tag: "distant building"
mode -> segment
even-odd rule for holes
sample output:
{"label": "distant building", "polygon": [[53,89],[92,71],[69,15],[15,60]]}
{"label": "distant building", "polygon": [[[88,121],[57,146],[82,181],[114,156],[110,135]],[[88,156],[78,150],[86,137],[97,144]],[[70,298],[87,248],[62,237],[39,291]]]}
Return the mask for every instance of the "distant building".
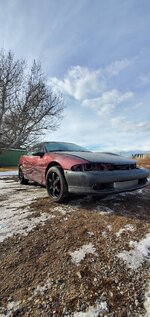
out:
{"label": "distant building", "polygon": [[132,158],[137,159],[143,158],[147,158],[150,157],[150,153],[143,153],[145,154],[140,153],[138,154],[132,154]]}

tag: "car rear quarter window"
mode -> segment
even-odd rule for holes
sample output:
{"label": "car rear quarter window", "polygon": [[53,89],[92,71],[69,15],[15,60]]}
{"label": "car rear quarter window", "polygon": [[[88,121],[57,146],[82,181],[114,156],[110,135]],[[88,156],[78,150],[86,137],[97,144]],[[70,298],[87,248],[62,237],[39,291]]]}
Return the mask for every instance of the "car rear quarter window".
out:
{"label": "car rear quarter window", "polygon": [[43,144],[38,144],[40,145],[37,145],[33,147],[29,150],[28,155],[35,156],[39,154],[37,153],[45,152]]}

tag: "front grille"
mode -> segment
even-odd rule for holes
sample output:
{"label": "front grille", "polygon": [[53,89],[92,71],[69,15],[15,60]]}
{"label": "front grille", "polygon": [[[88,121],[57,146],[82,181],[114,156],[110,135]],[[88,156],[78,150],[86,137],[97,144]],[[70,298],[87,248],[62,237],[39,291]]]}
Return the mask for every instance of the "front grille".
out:
{"label": "front grille", "polygon": [[135,164],[131,164],[119,165],[113,165],[112,163],[112,170],[129,170],[137,168],[136,167],[136,165]]}
{"label": "front grille", "polygon": [[120,165],[116,164],[102,163],[98,163],[100,164],[97,164],[97,170],[106,170],[110,171],[123,170],[129,170],[134,169],[136,168],[136,164],[118,164]]}

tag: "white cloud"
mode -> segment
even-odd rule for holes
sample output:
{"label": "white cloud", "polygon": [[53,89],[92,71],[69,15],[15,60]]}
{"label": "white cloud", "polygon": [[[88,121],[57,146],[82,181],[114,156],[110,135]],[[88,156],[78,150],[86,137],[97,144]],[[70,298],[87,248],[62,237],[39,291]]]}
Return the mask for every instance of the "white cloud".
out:
{"label": "white cloud", "polygon": [[135,104],[132,108],[133,109],[139,109],[144,106],[144,103],[143,102],[139,102]]}
{"label": "white cloud", "polygon": [[49,80],[49,84],[52,84],[57,86],[62,90],[72,96],[76,99],[79,100],[83,100],[87,95],[101,91],[105,88],[105,84],[104,84],[103,80],[100,80],[101,71],[99,70],[93,71],[95,70],[89,70],[88,68],[77,66],[71,68],[65,76],[63,80],[62,80],[56,78],[52,78]]}
{"label": "white cloud", "polygon": [[150,85],[150,72],[144,75],[139,77],[139,86],[143,87],[149,85]]}
{"label": "white cloud", "polygon": [[[74,103],[72,108],[66,107],[64,114],[64,119],[63,119],[59,129],[53,132],[51,131],[47,132],[47,136],[43,140],[47,140],[72,142],[96,151],[105,151],[116,152],[126,150],[150,150],[149,139],[149,132],[144,130],[144,134],[140,129],[136,130],[135,131],[135,127],[132,127],[132,122],[125,117],[119,117],[118,120],[113,120],[113,126],[112,123],[112,117],[107,115],[99,117],[95,112],[88,108],[81,107],[80,105],[74,105]],[[126,121],[130,122],[130,126],[125,126]]]}
{"label": "white cloud", "polygon": [[124,59],[123,60],[119,60],[114,62],[106,67],[106,73],[109,75],[113,76],[117,75],[123,70],[132,64],[132,60]]}
{"label": "white cloud", "polygon": [[82,105],[90,108],[94,108],[97,109],[99,114],[102,115],[110,113],[116,108],[116,106],[120,104],[133,97],[134,94],[132,92],[128,92],[121,94],[118,90],[114,89],[113,90],[102,93],[101,97],[91,99],[87,99],[83,101]]}
{"label": "white cloud", "polygon": [[[65,109],[64,118],[59,130],[53,133],[52,138],[56,140],[68,141],[80,144],[99,151],[114,151],[138,149],[149,149],[149,143],[146,141],[147,137],[143,140],[143,132],[146,137],[149,132],[150,128],[150,123],[139,117],[137,111],[133,113],[133,109],[139,109],[144,104],[140,101],[139,101],[133,92],[129,90],[123,92],[116,88],[112,77],[119,75],[120,72],[132,63],[128,60],[124,59],[113,63],[102,69],[92,70],[86,67],[76,66],[69,69],[63,79],[55,78],[50,78],[48,83],[54,85],[64,92],[66,94],[67,108]],[[133,97],[133,105],[130,105],[130,102]]]}
{"label": "white cloud", "polygon": [[135,121],[130,121],[125,119],[127,118],[123,117],[115,117],[117,118],[112,118],[111,121],[112,127],[116,129],[121,131],[130,133],[132,132],[136,133],[139,132],[145,132],[150,131],[150,121],[139,121],[141,122]]}
{"label": "white cloud", "polygon": [[83,100],[96,94],[96,95],[101,93],[107,89],[107,80],[112,76],[118,75],[120,72],[131,64],[131,61],[124,59],[125,60],[116,61],[105,68],[103,68],[95,70],[90,70],[90,69],[86,67],[76,66],[70,68],[67,73],[64,77],[64,79],[59,79],[55,77],[50,78],[49,80],[49,84],[52,85],[56,86],[61,90],[65,92],[76,99],[76,100],[83,101]]}

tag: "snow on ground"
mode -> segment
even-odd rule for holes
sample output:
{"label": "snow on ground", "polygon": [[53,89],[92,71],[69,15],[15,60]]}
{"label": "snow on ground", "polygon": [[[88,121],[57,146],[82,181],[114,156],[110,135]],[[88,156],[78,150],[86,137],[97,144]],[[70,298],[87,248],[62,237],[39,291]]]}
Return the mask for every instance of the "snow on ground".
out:
{"label": "snow on ground", "polygon": [[57,213],[58,212],[65,216],[66,215],[69,213],[70,213],[75,210],[75,209],[79,207],[78,204],[73,206],[72,205],[70,206],[65,205],[67,206],[62,205],[64,206],[62,206],[60,205],[53,208],[53,211]]}
{"label": "snow on ground", "polygon": [[0,172],[0,177],[9,176],[17,176],[18,174],[18,170],[14,170],[12,171],[8,171]]}
{"label": "snow on ground", "polygon": [[[6,172],[5,175],[2,179],[0,172],[1,181],[0,179],[0,242],[7,238],[17,234],[27,235],[32,229],[36,227],[39,223],[44,224],[47,219],[51,219],[52,215],[48,213],[40,213],[40,209],[35,218],[35,213],[31,212],[29,206],[31,202],[40,197],[48,197],[45,188],[33,185],[21,185],[12,179],[8,179]],[[142,265],[144,261],[150,261],[150,232],[140,241],[130,241],[129,245],[131,249],[130,251],[123,251],[116,256],[124,261],[129,268],[136,270]],[[98,317],[100,314],[105,315],[110,312],[106,300],[97,302],[94,306],[90,306],[85,312],[74,312],[72,317]],[[98,256],[95,246],[91,243],[82,246],[77,250],[68,254],[70,254],[72,263],[78,266],[85,257],[86,255],[90,254]],[[80,207],[84,198],[72,201],[69,206],[59,205],[53,208],[55,213],[59,212],[64,216]],[[32,298],[38,295],[39,293],[43,295],[45,291],[51,288],[51,281],[49,277],[45,282],[46,283],[39,284],[33,293]],[[20,302],[9,301],[7,306],[5,315],[0,314],[1,317],[10,317],[20,306]],[[114,213],[115,211],[105,206],[101,203],[96,205],[93,211],[103,215],[107,214],[108,215]],[[147,312],[146,317],[150,316],[150,283],[149,281],[148,289],[145,295],[145,301],[144,305]],[[133,232],[135,228],[133,225],[128,224],[115,233],[118,238],[125,232]],[[105,231],[102,232],[102,236],[105,236],[112,231],[112,225],[106,225]],[[126,195],[125,193],[117,196],[118,201],[112,206],[114,207],[119,205],[119,198]],[[94,233],[89,231],[88,233],[89,237],[93,237]],[[139,190],[139,194],[143,193]],[[141,205],[136,207],[141,208]]]}
{"label": "snow on ground", "polygon": [[75,312],[73,316],[74,317],[99,317],[101,313],[106,315],[109,311],[108,306],[106,301],[101,301],[103,302],[98,303],[97,302],[95,306],[90,306],[86,312]]}
{"label": "snow on ground", "polygon": [[106,214],[110,214],[114,213],[114,210],[113,210],[108,207],[101,205],[100,205],[96,206],[96,208],[94,210],[94,211],[99,213],[100,214],[105,215]]}
{"label": "snow on ground", "polygon": [[122,233],[130,231],[128,232],[134,232],[135,229],[134,229],[133,225],[127,224],[129,225],[127,225],[123,228],[121,228],[117,233],[116,231],[116,235],[117,237],[121,236]]}
{"label": "snow on ground", "polygon": [[7,307],[4,314],[0,314],[0,317],[11,317],[15,311],[17,311],[19,309],[20,305],[21,302],[19,301],[16,302],[12,301],[10,302],[8,302]]}
{"label": "snow on ground", "polygon": [[101,232],[103,233],[101,233],[103,237],[106,237],[109,231],[110,233],[112,230],[112,225],[107,225],[104,231]]}
{"label": "snow on ground", "polygon": [[92,243],[88,243],[90,244],[84,245],[79,249],[73,252],[68,253],[71,255],[72,259],[72,263],[75,263],[73,264],[79,265],[81,261],[85,258],[86,254],[93,254],[97,255],[96,250],[96,249]]}
{"label": "snow on ground", "polygon": [[[38,217],[34,217],[34,216],[35,215],[30,212],[29,212],[28,208],[23,210],[22,209],[18,209],[16,210],[15,208],[10,210],[4,207],[5,208],[1,208],[0,213],[0,242],[7,238],[17,234],[26,235],[34,228],[39,224],[39,223],[44,224],[46,220],[50,219],[54,216],[52,216],[46,213],[41,213]],[[6,218],[6,214],[7,212],[7,216]],[[32,217],[32,222],[31,220]]]}
{"label": "snow on ground", "polygon": [[38,285],[36,289],[35,289],[32,297],[36,296],[38,293],[42,294],[42,296],[45,292],[46,291],[51,288],[52,284],[51,280],[49,277],[43,285]]}
{"label": "snow on ground", "polygon": [[146,291],[145,298],[144,307],[147,313],[145,317],[149,317],[150,315],[150,280],[149,282],[147,292]]}
{"label": "snow on ground", "polygon": [[[52,215],[45,213],[38,213],[35,218],[35,214],[30,211],[29,206],[31,202],[35,199],[39,197],[43,197],[47,196],[45,189],[37,186],[37,187],[30,185],[28,187],[24,185],[24,186],[11,179],[10,180],[6,179],[1,179],[0,186],[0,242],[9,237],[13,236],[14,234],[18,234],[27,235],[32,229],[36,227],[39,223],[44,224],[47,219],[51,219]],[[28,194],[30,190],[30,195]]]}
{"label": "snow on ground", "polygon": [[140,241],[141,242],[134,241],[130,241],[130,244],[129,244],[132,249],[129,251],[124,251],[118,254],[117,257],[121,258],[125,262],[128,267],[134,270],[137,270],[146,260],[149,261],[150,261],[150,233],[148,233],[145,238]]}

